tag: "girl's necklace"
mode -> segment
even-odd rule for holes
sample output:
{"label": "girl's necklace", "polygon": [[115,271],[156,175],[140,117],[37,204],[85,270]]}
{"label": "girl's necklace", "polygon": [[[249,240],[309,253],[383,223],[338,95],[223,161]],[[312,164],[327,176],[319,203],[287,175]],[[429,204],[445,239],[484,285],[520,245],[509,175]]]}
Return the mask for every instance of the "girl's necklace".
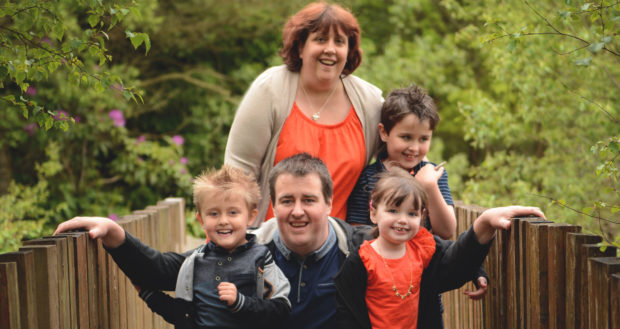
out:
{"label": "girl's necklace", "polygon": [[[400,293],[397,289],[395,280],[389,267],[383,256],[382,256],[380,252],[378,252],[378,253],[382,260],[392,280],[393,285],[391,289],[395,292],[395,296],[400,297],[402,301],[403,300],[407,297],[411,295],[413,288],[412,280],[413,278],[413,273],[411,261],[407,256],[409,266],[410,278],[409,286],[408,291],[404,295]],[[405,256],[406,258],[406,253]]]}
{"label": "girl's necklace", "polygon": [[[311,119],[312,117],[313,121],[318,121],[320,117],[320,114],[323,109],[329,101],[337,88],[337,83],[332,90],[328,97],[321,107],[320,107],[318,111],[314,112],[314,114],[312,114]],[[309,106],[310,106],[313,111],[314,111],[314,108],[308,95],[304,87],[302,82],[300,80],[300,84],[303,91]]]}

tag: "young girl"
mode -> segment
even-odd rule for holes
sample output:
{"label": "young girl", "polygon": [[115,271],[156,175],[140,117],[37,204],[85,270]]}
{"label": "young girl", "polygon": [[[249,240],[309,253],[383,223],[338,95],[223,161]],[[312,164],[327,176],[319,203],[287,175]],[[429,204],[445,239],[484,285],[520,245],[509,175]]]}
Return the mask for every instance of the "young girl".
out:
{"label": "young girl", "polygon": [[428,214],[426,193],[419,183],[407,172],[398,168],[394,168],[380,174],[371,196],[370,207],[370,219],[376,224],[377,236],[375,240],[364,242],[357,253],[352,253],[345,262],[336,279],[339,328],[417,328],[420,287],[424,278],[424,293],[435,294],[460,287],[474,275],[488,252],[488,245],[498,225],[490,223],[489,216],[480,216],[477,231],[473,228],[464,234],[454,243],[436,238],[420,225],[422,221]]}

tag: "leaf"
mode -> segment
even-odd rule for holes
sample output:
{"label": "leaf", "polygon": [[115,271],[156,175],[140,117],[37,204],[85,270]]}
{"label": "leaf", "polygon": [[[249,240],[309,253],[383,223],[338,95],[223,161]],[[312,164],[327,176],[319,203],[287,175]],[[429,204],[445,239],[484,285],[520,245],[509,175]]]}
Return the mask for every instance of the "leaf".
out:
{"label": "leaf", "polygon": [[123,97],[127,100],[133,99],[131,98],[133,97],[132,93],[126,90],[123,90],[122,93]]}
{"label": "leaf", "polygon": [[94,28],[97,24],[99,21],[99,16],[97,15],[89,15],[88,20],[88,24],[89,22],[90,26]]}
{"label": "leaf", "polygon": [[613,36],[605,36],[607,37],[603,37],[601,41],[606,44],[611,42],[613,40]]}
{"label": "leaf", "polygon": [[508,51],[513,52],[516,48],[518,40],[516,39],[511,39],[507,46]]}
{"label": "leaf", "polygon": [[599,43],[594,43],[592,44],[588,47],[591,52],[594,53],[599,52],[605,45],[605,43],[603,42],[597,42]]}
{"label": "leaf", "polygon": [[61,23],[56,23],[58,24],[54,25],[53,29],[52,29],[57,40],[60,41],[62,40],[64,33],[65,28],[63,24]]}
{"label": "leaf", "polygon": [[613,213],[620,212],[620,206],[612,206],[611,209],[611,213]]}
{"label": "leaf", "polygon": [[584,3],[586,4],[582,5],[581,10],[583,11],[587,11],[588,9],[591,5],[590,3]]}
{"label": "leaf", "polygon": [[25,119],[27,120],[29,117],[29,112],[27,108],[23,108],[22,110],[22,114]]}
{"label": "leaf", "polygon": [[593,208],[591,207],[586,207],[581,210],[584,214],[591,215],[593,211]]}
{"label": "leaf", "polygon": [[565,19],[570,18],[571,14],[571,12],[569,11],[560,11],[559,14],[560,17]]}
{"label": "leaf", "polygon": [[150,38],[149,38],[148,34],[144,34],[144,38],[145,48],[146,49],[145,54],[148,54],[149,50],[150,50],[151,46]]}
{"label": "leaf", "polygon": [[138,8],[134,7],[131,7],[130,10],[131,11],[133,15],[135,15],[137,19],[141,21],[143,19],[142,16],[142,15]]}
{"label": "leaf", "polygon": [[590,57],[586,57],[588,58],[579,59],[574,62],[577,66],[589,66],[592,60],[592,58]]}
{"label": "leaf", "polygon": [[130,37],[131,42],[134,47],[134,49],[137,49],[144,41],[143,35],[139,34],[134,35],[136,36]]}
{"label": "leaf", "polygon": [[44,125],[45,130],[48,130],[52,128],[55,120],[51,117],[50,116],[46,116],[44,120],[45,120]]}

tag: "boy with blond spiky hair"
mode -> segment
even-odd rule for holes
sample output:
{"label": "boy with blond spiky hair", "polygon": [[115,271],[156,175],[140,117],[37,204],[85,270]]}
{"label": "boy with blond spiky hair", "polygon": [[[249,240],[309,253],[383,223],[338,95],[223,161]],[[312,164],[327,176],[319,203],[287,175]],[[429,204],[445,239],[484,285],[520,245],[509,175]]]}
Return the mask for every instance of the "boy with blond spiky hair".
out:
{"label": "boy with blond spiky hair", "polygon": [[[197,208],[196,216],[210,241],[192,251],[180,254],[170,252],[162,253],[147,246],[128,233],[122,238],[122,228],[112,221],[102,218],[82,218],[71,224],[94,231],[106,231],[103,235],[104,245],[114,260],[140,291],[139,295],[153,311],[178,328],[272,328],[288,317],[290,310],[288,295],[290,288],[289,282],[275,263],[267,247],[256,243],[255,235],[246,233],[248,225],[255,219],[260,195],[255,179],[241,170],[225,165],[221,169],[208,171],[195,178],[193,187],[194,201]],[[175,290],[175,298],[155,289]]]}

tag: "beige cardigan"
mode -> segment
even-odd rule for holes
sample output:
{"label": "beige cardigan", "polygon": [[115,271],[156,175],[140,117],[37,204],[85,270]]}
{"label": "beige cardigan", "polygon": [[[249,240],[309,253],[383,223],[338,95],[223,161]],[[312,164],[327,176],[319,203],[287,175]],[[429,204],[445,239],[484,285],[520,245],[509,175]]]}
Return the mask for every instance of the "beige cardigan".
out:
{"label": "beige cardigan", "polygon": [[[256,78],[244,96],[235,116],[229,135],[225,152],[225,163],[241,168],[256,175],[260,189],[261,197],[257,219],[253,226],[259,226],[264,220],[269,204],[269,190],[268,181],[269,173],[273,166],[279,136],[286,119],[292,110],[298,83],[299,73],[291,72],[282,64],[268,69]],[[366,148],[366,164],[372,159],[379,145],[378,132],[377,126],[380,119],[380,110],[383,100],[381,90],[373,85],[357,77],[350,75],[342,79],[345,90],[350,99],[361,122],[364,133]],[[333,196],[347,198],[349,196]]]}

